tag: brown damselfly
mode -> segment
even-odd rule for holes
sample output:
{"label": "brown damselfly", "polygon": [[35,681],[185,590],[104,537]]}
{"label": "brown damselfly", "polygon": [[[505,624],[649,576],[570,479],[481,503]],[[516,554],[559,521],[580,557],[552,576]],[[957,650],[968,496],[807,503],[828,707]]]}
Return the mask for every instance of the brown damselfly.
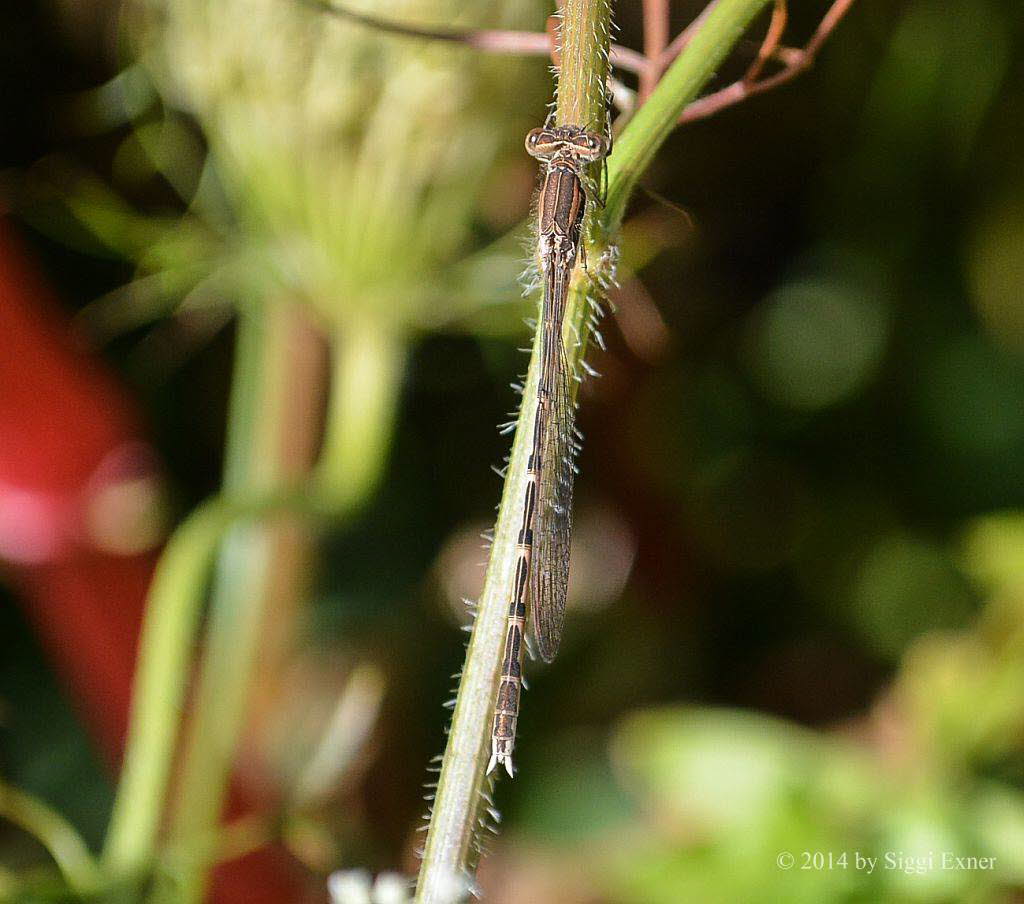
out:
{"label": "brown damselfly", "polygon": [[513,583],[510,595],[501,675],[491,734],[492,750],[487,773],[500,764],[513,776],[512,758],[521,693],[524,630],[545,663],[555,658],[560,643],[568,584],[573,482],[575,471],[574,396],[569,382],[575,377],[569,366],[563,340],[563,323],[570,280],[582,247],[582,230],[588,195],[584,167],[603,158],[609,149],[606,139],[579,126],[567,125],[534,129],[526,136],[526,150],[543,163],[542,182],[538,197],[538,252],[543,288],[540,324],[540,375],[532,441],[530,448]]}

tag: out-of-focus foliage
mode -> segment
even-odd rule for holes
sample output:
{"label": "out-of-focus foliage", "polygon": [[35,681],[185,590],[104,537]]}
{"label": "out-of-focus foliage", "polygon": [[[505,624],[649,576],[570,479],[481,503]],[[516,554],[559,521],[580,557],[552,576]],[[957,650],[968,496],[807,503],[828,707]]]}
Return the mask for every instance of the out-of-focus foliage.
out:
{"label": "out-of-focus foliage", "polygon": [[[232,226],[220,230],[246,237],[237,266],[258,294],[274,283],[315,305],[327,319],[367,316],[391,318],[396,324],[416,323],[420,307],[441,297],[444,268],[465,250],[477,195],[502,134],[493,128],[486,71],[466,49],[382,40],[367,28],[333,19],[312,6],[269,0],[256,4],[176,1],[150,4],[139,29],[142,63],[153,76],[167,107],[195,115],[206,139]],[[409,2],[387,10],[397,17],[454,16],[452,5]],[[216,200],[199,180],[199,199],[204,212],[216,210]],[[157,146],[159,158],[178,163],[164,141]],[[486,15],[483,4],[473,14]]]}
{"label": "out-of-focus foliage", "polygon": [[[1016,778],[1024,749],[1018,727],[1024,714],[1024,664],[1020,644],[1024,578],[1020,562],[1021,516],[996,515],[971,521],[957,549],[967,571],[994,596],[972,628],[954,633],[930,634],[912,643],[889,694],[838,732],[823,733],[747,711],[677,705],[644,710],[622,719],[610,737],[611,771],[594,772],[582,745],[566,747],[575,768],[547,767],[536,783],[537,800],[527,802],[526,818],[541,838],[560,837],[570,874],[599,889],[613,888],[608,899],[627,902],[722,901],[1005,901],[1005,891],[1024,882],[1024,795]],[[567,821],[551,814],[551,781],[566,781],[571,770],[596,811],[584,815],[577,802]]]}
{"label": "out-of-focus foliage", "polygon": [[[64,160],[49,161],[33,182],[29,213],[44,230],[59,233],[66,220],[46,221],[56,203],[107,249],[136,260],[139,270],[131,284],[95,305],[87,322],[98,335],[115,335],[173,311],[196,318],[227,303],[245,306],[274,295],[308,303],[325,323],[336,328],[371,319],[400,332],[456,322],[479,307],[507,302],[517,294],[507,273],[486,277],[486,269],[509,264],[500,250],[470,270],[471,283],[457,266],[480,242],[481,200],[497,154],[516,146],[517,129],[496,127],[497,116],[512,113],[500,94],[509,77],[540,86],[518,61],[495,63],[457,45],[385,38],[368,28],[333,17],[309,3],[266,0],[258,4],[207,3],[203,0],[149,0],[125,6],[126,39],[136,60],[110,82],[79,100],[78,116],[90,130],[131,125],[112,161],[114,189]],[[387,6],[386,13],[400,21],[436,20],[499,25],[520,22],[529,3],[477,4],[472,9],[419,1]],[[116,190],[155,180],[165,182],[187,206],[181,216],[139,215]],[[80,231],[63,237],[82,242]]]}

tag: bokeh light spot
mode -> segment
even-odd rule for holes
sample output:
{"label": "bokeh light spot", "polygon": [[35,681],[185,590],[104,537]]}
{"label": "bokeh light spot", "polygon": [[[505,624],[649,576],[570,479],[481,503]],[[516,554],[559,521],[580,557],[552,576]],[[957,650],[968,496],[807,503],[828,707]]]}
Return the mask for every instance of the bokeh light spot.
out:
{"label": "bokeh light spot", "polygon": [[755,315],[748,336],[748,352],[750,367],[766,395],[779,404],[801,410],[818,410],[835,404],[856,394],[874,375],[885,351],[889,328],[887,312],[878,300],[852,285],[823,278],[813,278],[793,282],[780,288]]}
{"label": "bokeh light spot", "polygon": [[865,556],[854,583],[851,614],[863,636],[876,651],[887,656],[897,656],[912,638],[927,630],[962,626],[970,615],[971,601],[966,584],[942,550],[918,538],[898,533],[882,537]]}

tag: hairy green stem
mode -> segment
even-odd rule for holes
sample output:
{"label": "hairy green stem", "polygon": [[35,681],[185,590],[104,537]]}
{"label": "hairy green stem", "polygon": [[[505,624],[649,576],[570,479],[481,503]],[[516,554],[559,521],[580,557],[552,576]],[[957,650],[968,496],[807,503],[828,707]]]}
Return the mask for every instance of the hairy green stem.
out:
{"label": "hairy green stem", "polygon": [[[516,558],[517,519],[526,479],[526,467],[536,408],[540,358],[538,330],[533,349],[482,595],[477,606],[476,619],[466,658],[432,812],[417,887],[417,902],[439,904],[459,900],[471,881],[476,859],[475,842],[484,787],[489,735],[500,670],[508,592],[512,584]],[[561,65],[557,95],[556,119],[559,124],[603,125],[605,114],[604,95],[610,28],[610,11],[607,0],[567,0],[562,14]]]}
{"label": "hairy green stem", "polygon": [[[466,657],[437,787],[417,886],[417,901],[430,904],[455,901],[470,882],[475,862],[474,837],[479,829],[490,728],[499,679],[507,601],[514,574],[519,513],[537,402],[540,335],[535,340],[484,584]],[[610,239],[620,226],[630,194],[687,104],[694,99],[767,0],[720,0],[617,141],[608,164],[608,193],[605,208],[587,224],[588,255],[599,276],[606,263]],[[567,0],[563,12],[561,57],[556,112],[557,123],[599,127],[604,122],[610,15],[606,0]],[[571,366],[576,366],[586,349],[592,289],[591,276],[578,268],[567,305],[565,335]]]}

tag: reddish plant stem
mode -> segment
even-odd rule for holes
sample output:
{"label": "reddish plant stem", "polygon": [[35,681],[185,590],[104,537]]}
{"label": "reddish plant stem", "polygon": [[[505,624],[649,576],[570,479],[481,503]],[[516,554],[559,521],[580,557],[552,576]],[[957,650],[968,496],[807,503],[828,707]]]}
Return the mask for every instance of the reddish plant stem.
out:
{"label": "reddish plant stem", "polygon": [[[787,20],[787,0],[777,0],[765,39],[760,46],[756,59],[742,79],[696,101],[685,109],[678,122],[684,124],[707,118],[726,108],[791,81],[810,67],[820,49],[853,4],[855,0],[835,0],[804,48],[791,48],[780,43]],[[545,32],[457,29],[409,26],[355,11],[327,0],[306,0],[333,15],[391,34],[459,43],[487,52],[548,56],[558,65],[557,31],[558,16],[549,17]],[[668,0],[644,0],[644,54],[614,43],[610,49],[610,62],[613,67],[636,74],[639,78],[638,98],[641,104],[657,84],[665,70],[685,47],[717,2],[712,0],[690,24],[671,41],[667,41],[669,22]],[[760,77],[769,59],[782,63],[783,69],[769,76]]]}
{"label": "reddish plant stem", "polygon": [[561,4],[559,4],[559,13],[548,16],[545,23],[545,36],[548,42],[552,64],[557,68],[560,67],[560,62],[559,31],[561,20]]}
{"label": "reddish plant stem", "polygon": [[768,55],[788,61],[780,71],[762,79],[750,81],[745,78],[700,99],[689,105],[680,116],[679,123],[684,124],[707,118],[728,107],[792,81],[812,65],[821,47],[856,0],[835,0],[806,45],[801,49],[777,47]]}
{"label": "reddish plant stem", "polygon": [[[426,26],[411,26],[355,11],[328,0],[306,0],[311,4],[337,17],[361,24],[382,32],[410,37],[445,41],[464,44],[475,49],[491,52],[530,55],[556,56],[557,17],[553,17],[554,25],[549,21],[548,29],[545,33],[508,30],[468,29],[454,29]],[[644,55],[620,45],[611,45],[610,59],[613,66],[639,75],[647,71],[649,64]]]}
{"label": "reddish plant stem", "polygon": [[717,0],[711,0],[698,16],[681,32],[672,40],[659,57],[653,64],[657,71],[658,79],[664,71],[686,47],[693,36],[716,5]]}
{"label": "reddish plant stem", "polygon": [[644,71],[640,73],[639,90],[639,97],[641,104],[654,88],[660,75],[656,62],[661,57],[669,43],[669,28],[670,24],[668,0],[643,0],[643,18],[644,52],[646,64]]}
{"label": "reddish plant stem", "polygon": [[759,49],[755,60],[745,75],[743,81],[748,82],[753,82],[757,80],[768,60],[772,58],[778,49],[788,18],[786,0],[776,0],[766,36]]}

